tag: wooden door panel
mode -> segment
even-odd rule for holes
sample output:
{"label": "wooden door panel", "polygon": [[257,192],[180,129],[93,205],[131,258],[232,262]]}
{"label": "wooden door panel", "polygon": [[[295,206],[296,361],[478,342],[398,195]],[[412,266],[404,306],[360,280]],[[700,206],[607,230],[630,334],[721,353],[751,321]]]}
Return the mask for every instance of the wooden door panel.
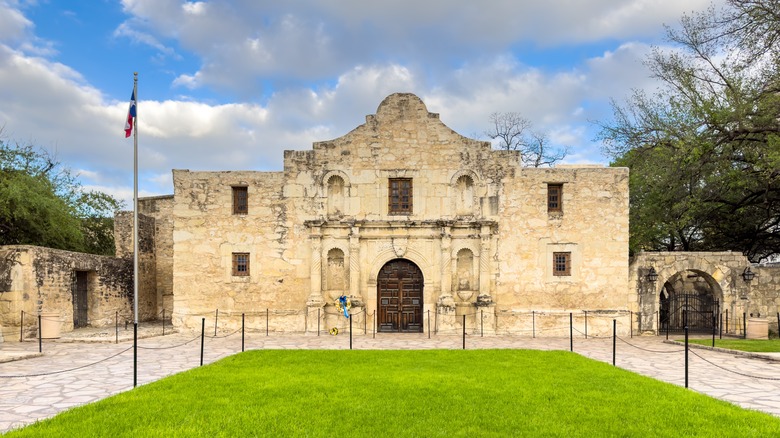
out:
{"label": "wooden door panel", "polygon": [[398,259],[387,263],[380,271],[377,278],[378,312],[378,329],[382,332],[422,332],[423,282],[422,273],[415,264],[407,260]]}

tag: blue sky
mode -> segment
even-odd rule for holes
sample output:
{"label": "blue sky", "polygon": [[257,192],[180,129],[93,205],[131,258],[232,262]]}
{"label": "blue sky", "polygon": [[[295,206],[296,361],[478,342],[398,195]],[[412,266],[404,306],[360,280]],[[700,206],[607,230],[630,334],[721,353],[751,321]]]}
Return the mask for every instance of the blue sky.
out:
{"label": "blue sky", "polygon": [[267,1],[247,0],[191,2],[171,0],[142,0],[46,1],[0,0],[0,122],[3,140],[37,144],[54,152],[59,160],[78,172],[83,184],[132,202],[132,139],[124,139],[123,126],[135,71],[139,72],[139,183],[142,195],[172,194],[171,170],[281,170],[283,149],[309,150],[312,142],[339,137],[365,121],[385,96],[394,92],[414,92],[449,126],[464,135],[483,137],[492,112],[520,112],[554,145],[569,147],[568,163],[607,163],[597,142],[595,121],[610,118],[609,99],[623,100],[634,89],[654,90],[657,86],[642,63],[651,46],[663,44],[664,24],[675,25],[683,13],[702,10],[711,3],[707,0],[549,0],[544,2],[432,0],[397,0],[392,2],[340,1]]}

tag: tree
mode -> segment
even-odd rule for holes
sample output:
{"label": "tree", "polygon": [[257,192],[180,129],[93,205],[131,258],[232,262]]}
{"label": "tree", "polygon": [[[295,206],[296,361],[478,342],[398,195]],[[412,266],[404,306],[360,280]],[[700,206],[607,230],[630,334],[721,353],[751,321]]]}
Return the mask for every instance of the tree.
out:
{"label": "tree", "polygon": [[68,168],[63,166],[44,150],[28,145],[13,144],[0,140],[0,245],[17,244],[29,244],[68,250],[108,255],[114,255],[113,228],[113,213],[121,207],[120,201],[104,193],[84,190]]}
{"label": "tree", "polygon": [[547,134],[531,131],[532,123],[515,111],[506,113],[491,113],[490,118],[492,128],[484,133],[492,140],[499,139],[499,148],[506,150],[519,150],[521,158],[521,163],[525,166],[533,167],[550,166],[563,159],[568,153],[568,148],[558,149],[550,148]]}
{"label": "tree", "polygon": [[613,165],[630,167],[631,250],[740,250],[754,262],[780,254],[780,73],[780,0],[729,0],[728,7],[722,10],[711,8],[704,12],[683,16],[678,29],[667,28],[667,39],[677,47],[672,52],[655,48],[646,61],[653,77],[661,80],[663,87],[652,95],[637,91],[622,105],[613,102],[613,119],[601,124],[600,138],[604,141],[605,152],[613,158]]}

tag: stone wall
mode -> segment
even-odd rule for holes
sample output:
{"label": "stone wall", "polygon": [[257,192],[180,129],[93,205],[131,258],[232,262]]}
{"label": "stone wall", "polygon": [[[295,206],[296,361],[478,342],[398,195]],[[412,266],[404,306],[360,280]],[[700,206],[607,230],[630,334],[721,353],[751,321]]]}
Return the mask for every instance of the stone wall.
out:
{"label": "stone wall", "polygon": [[[286,219],[288,204],[282,200],[282,174],[271,172],[192,172],[184,170],[174,170],[173,243],[174,254],[173,267],[173,323],[180,326],[200,328],[200,317],[214,315],[218,308],[225,322],[231,315],[239,317],[232,322],[237,325],[242,312],[252,317],[246,322],[265,326],[265,309],[276,312],[299,312],[299,318],[281,318],[278,330],[303,329],[305,302],[308,292],[308,269],[295,253],[301,249],[289,236],[292,226]],[[233,215],[232,190],[234,186],[248,187],[248,214]],[[241,277],[232,275],[232,253],[250,253],[250,275]]]}
{"label": "stone wall", "polygon": [[[160,299],[161,294],[158,290],[157,283],[157,267],[155,247],[156,232],[155,227],[155,218],[140,213],[138,217],[139,227],[139,256],[138,260],[139,266],[139,283],[138,290],[140,298],[138,302],[138,315],[139,321],[146,321],[159,319],[162,311]],[[128,211],[116,212],[114,221],[115,233],[116,256],[130,263],[132,275],[133,255],[133,211]]]}
{"label": "stone wall", "polygon": [[767,264],[765,265],[754,265],[750,268],[755,275],[754,279],[748,285],[748,294],[750,301],[747,311],[748,316],[752,315],[756,317],[768,318],[769,322],[770,330],[776,334],[780,334],[778,327],[778,312],[780,312],[780,264]]}
{"label": "stone wall", "polygon": [[[496,333],[496,312],[589,310],[628,311],[628,173],[626,169],[579,166],[550,169],[522,169],[517,151],[493,151],[489,143],[466,138],[452,131],[413,94],[392,94],[365,123],[341,138],[315,143],[310,151],[284,151],[284,172],[204,172],[174,170],[173,231],[174,324],[198,329],[202,317],[219,313],[237,322],[240,313],[256,314],[263,323],[265,309],[290,318],[277,318],[279,331],[315,327],[317,309],[324,324],[338,324],[333,299],[342,294],[350,295],[359,313],[377,311],[377,274],[388,261],[400,258],[413,262],[421,270],[424,281],[423,308],[445,317],[488,312],[488,333]],[[389,211],[389,180],[403,177],[413,181],[413,211],[401,214]],[[564,278],[552,275],[552,252],[570,252],[572,273]],[[547,184],[563,184],[563,211],[552,214],[547,209]],[[233,187],[246,187],[249,201],[247,214],[233,214]],[[232,254],[249,253],[250,276],[232,276]]]}
{"label": "stone wall", "polygon": [[62,331],[73,330],[74,312],[73,300],[76,272],[87,272],[88,324],[97,327],[110,326],[114,324],[117,311],[121,320],[132,319],[132,264],[123,259],[31,246],[2,246],[0,250],[0,324],[7,330],[14,327],[18,334],[22,310],[25,314],[24,324],[26,336],[34,336],[37,329],[37,315],[42,312],[55,312]]}
{"label": "stone wall", "polygon": [[[629,310],[628,277],[628,168],[559,166],[558,168],[524,168],[511,180],[504,184],[499,220],[501,230],[497,257],[500,274],[498,292],[502,299],[498,309],[531,310],[541,311],[550,310]],[[550,213],[547,209],[547,183],[563,183],[563,211]],[[570,276],[553,276],[551,266],[554,252],[571,252],[572,271]]]}
{"label": "stone wall", "polygon": [[173,307],[173,195],[143,198],[139,199],[139,212],[144,216],[154,218],[154,253],[156,288],[157,313],[162,315],[164,309],[165,319],[170,319]]}
{"label": "stone wall", "polygon": [[[631,263],[630,280],[632,295],[637,297],[636,310],[640,316],[639,326],[641,331],[649,333],[657,333],[660,295],[667,282],[679,279],[681,274],[686,274],[700,279],[719,306],[719,312],[729,315],[728,331],[734,334],[739,334],[741,329],[741,314],[760,313],[765,314],[768,310],[768,297],[776,297],[777,291],[770,291],[771,279],[759,287],[754,287],[751,282],[746,282],[742,275],[744,271],[750,264],[746,257],[739,253],[727,252],[641,252],[635,256]],[[652,267],[659,277],[654,281],[650,281],[647,276]],[[692,289],[693,284],[687,286]]]}

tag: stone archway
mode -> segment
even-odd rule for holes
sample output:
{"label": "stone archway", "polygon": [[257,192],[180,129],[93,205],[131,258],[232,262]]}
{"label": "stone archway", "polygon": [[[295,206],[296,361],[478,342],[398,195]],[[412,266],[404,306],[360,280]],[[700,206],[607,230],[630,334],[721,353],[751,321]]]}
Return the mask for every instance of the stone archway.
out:
{"label": "stone archway", "polygon": [[660,331],[683,332],[686,326],[691,332],[711,332],[719,326],[718,318],[722,296],[722,290],[713,277],[706,273],[698,270],[686,270],[674,274],[665,281],[658,296],[658,322]]}
{"label": "stone archway", "polygon": [[[713,305],[716,300],[718,309],[710,311],[718,315],[716,324],[720,324],[720,314],[724,315],[724,327],[726,318],[743,313],[747,303],[745,297],[749,295],[749,284],[742,279],[742,273],[750,264],[747,258],[741,254],[730,252],[640,252],[633,257],[630,266],[630,284],[636,292],[635,296],[630,298],[635,304],[631,306],[636,313],[636,317],[632,322],[640,333],[657,334],[666,328],[661,322],[662,311],[669,315],[667,320],[671,325],[674,311],[670,303],[664,303],[662,299],[670,300],[677,296],[682,303],[676,307],[684,307],[686,312],[690,311],[691,301],[700,299],[705,302],[696,304],[698,309],[706,307],[710,299]],[[688,296],[688,307],[685,306],[685,296]]]}

